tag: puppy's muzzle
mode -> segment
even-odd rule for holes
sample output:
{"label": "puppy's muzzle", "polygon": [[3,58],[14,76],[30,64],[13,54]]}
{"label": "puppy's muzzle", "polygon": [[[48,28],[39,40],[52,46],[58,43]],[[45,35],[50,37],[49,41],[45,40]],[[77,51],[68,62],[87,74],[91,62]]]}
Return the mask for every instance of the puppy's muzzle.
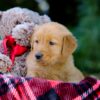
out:
{"label": "puppy's muzzle", "polygon": [[35,54],[35,58],[38,60],[41,60],[43,56],[43,54],[39,52]]}

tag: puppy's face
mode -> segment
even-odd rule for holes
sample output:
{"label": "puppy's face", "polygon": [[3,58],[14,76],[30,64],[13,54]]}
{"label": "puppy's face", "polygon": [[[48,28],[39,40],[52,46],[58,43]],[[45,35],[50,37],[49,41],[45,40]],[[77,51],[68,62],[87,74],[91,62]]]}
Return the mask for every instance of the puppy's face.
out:
{"label": "puppy's face", "polygon": [[32,39],[31,45],[33,49],[32,50],[33,60],[34,60],[39,64],[43,66],[54,65],[54,64],[62,62],[62,60],[64,61],[68,55],[72,55],[71,54],[75,48],[75,40],[71,34],[70,35],[66,35],[67,30],[66,32],[63,28],[63,26],[59,26],[59,25],[57,26],[53,24],[54,25],[47,25],[49,24],[42,26],[38,27],[37,31],[33,34]]}

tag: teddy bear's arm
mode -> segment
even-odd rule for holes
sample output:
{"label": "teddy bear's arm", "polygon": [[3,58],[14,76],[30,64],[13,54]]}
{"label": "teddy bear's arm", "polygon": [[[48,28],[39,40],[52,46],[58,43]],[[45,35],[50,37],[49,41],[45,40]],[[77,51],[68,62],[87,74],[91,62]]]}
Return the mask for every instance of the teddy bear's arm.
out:
{"label": "teddy bear's arm", "polygon": [[0,72],[4,73],[7,72],[7,68],[9,68],[12,64],[12,63],[9,57],[5,55],[0,53]]}
{"label": "teddy bear's arm", "polygon": [[1,39],[0,41],[0,72],[5,73],[6,72],[8,67],[12,65],[12,63],[9,57],[6,55],[4,53],[3,41]]}

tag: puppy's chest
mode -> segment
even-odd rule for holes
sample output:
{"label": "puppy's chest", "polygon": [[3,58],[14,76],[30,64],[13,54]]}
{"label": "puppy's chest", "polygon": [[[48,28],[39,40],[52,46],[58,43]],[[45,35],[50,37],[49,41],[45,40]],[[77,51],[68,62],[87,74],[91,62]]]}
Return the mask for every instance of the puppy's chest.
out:
{"label": "puppy's chest", "polygon": [[37,77],[46,79],[55,80],[64,80],[65,76],[65,73],[63,71],[59,70],[52,69],[44,68],[35,68],[34,67],[33,72],[34,77]]}

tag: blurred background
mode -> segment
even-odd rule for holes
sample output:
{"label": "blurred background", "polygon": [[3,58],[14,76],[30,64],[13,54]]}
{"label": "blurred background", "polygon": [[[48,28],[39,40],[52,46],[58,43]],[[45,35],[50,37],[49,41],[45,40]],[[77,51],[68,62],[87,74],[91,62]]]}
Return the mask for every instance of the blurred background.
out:
{"label": "blurred background", "polygon": [[76,37],[78,42],[78,47],[75,53],[74,52],[74,57],[76,66],[80,69],[86,74],[96,75],[96,76],[100,77],[100,0],[0,0],[0,10],[6,10],[13,7],[20,6],[18,7],[23,7],[31,9],[31,10],[39,12],[41,14],[46,14],[50,17],[52,21],[56,21],[63,24],[71,30]]}

